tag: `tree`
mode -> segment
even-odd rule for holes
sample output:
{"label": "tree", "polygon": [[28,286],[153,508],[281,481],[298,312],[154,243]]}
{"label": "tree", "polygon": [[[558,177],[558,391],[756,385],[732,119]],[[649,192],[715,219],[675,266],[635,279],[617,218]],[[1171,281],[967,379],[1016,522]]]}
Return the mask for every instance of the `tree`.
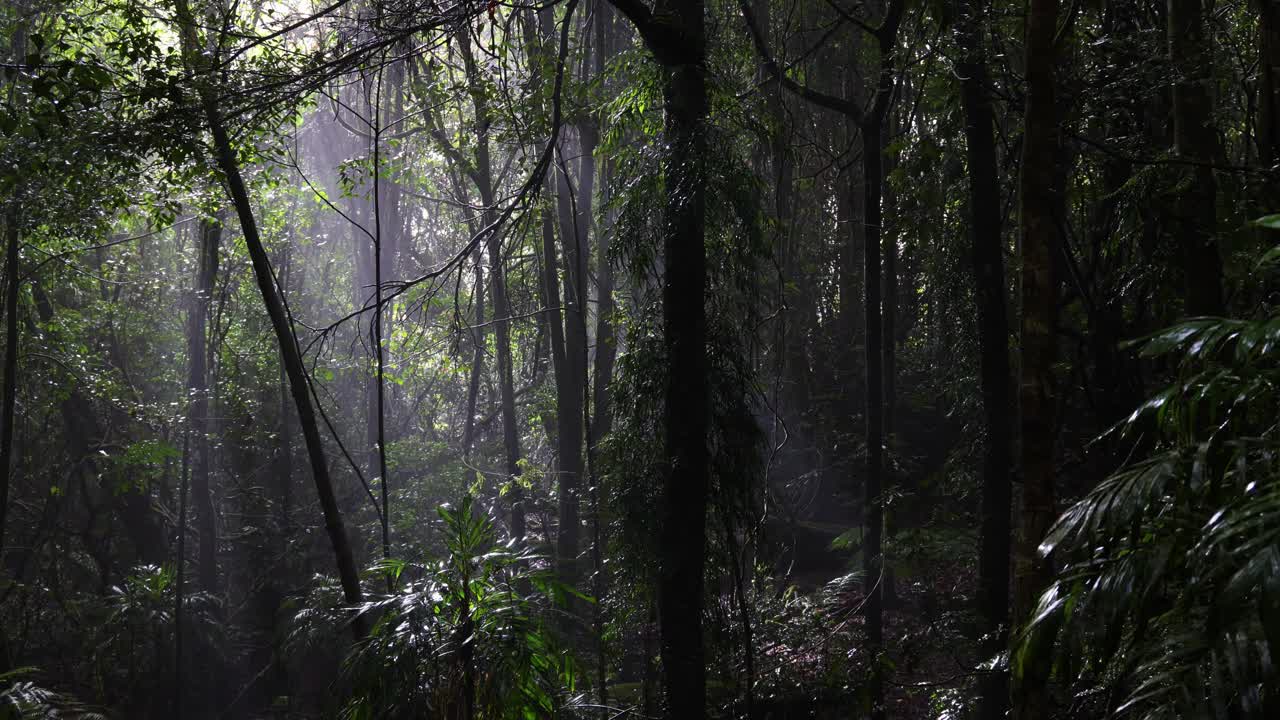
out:
{"label": "tree", "polygon": [[1212,96],[1208,84],[1212,75],[1212,59],[1206,42],[1201,0],[1168,0],[1167,9],[1169,55],[1175,72],[1172,93],[1173,152],[1188,163],[1185,171],[1189,176],[1174,199],[1171,218],[1181,259],[1185,285],[1184,298],[1187,313],[1191,315],[1220,315],[1222,311],[1222,262],[1214,235],[1217,223],[1217,187],[1212,166],[1217,159],[1217,140],[1211,117],[1213,109]]}
{"label": "tree", "polygon": [[[349,606],[358,606],[364,599],[354,558],[334,492],[299,347],[289,318],[278,293],[270,262],[258,232],[257,223],[234,149],[219,108],[216,90],[208,76],[210,72],[197,48],[201,47],[197,33],[198,26],[187,0],[174,0],[185,61],[189,69],[201,78],[196,89],[207,126],[212,137],[216,163],[223,176],[240,224],[251,259],[259,290],[271,321],[297,410],[311,465],[313,477],[342,584],[344,598]],[[358,616],[352,620],[352,631],[358,639],[366,634],[366,622]]]}
{"label": "tree", "polygon": [[703,579],[707,498],[709,399],[705,380],[707,372],[705,298],[706,278],[705,217],[705,123],[708,112],[704,3],[659,1],[652,10],[637,0],[611,0],[616,8],[630,19],[661,68],[667,150],[663,168],[666,202],[664,222],[663,337],[667,366],[663,423],[667,468],[662,491],[659,546],[660,562],[658,596],[664,681],[668,713],[673,717],[696,719],[706,716],[705,658],[702,634]]}
{"label": "tree", "polygon": [[[1009,566],[1011,542],[1011,387],[1004,248],[993,116],[982,26],[984,3],[968,2],[960,4],[956,21],[956,41],[960,56],[955,64],[960,81],[960,96],[965,115],[966,156],[969,186],[969,236],[978,313],[982,398],[986,447],[983,465],[978,607],[987,639],[982,645],[987,653],[998,655],[1007,647],[1009,614]],[[978,715],[983,718],[1003,718],[1008,704],[1008,678],[998,669],[983,677]]]}
{"label": "tree", "polygon": [[[1037,595],[1049,580],[1049,566],[1037,550],[1054,518],[1054,492],[1057,398],[1054,371],[1059,290],[1055,269],[1054,250],[1059,244],[1057,209],[1062,205],[1061,177],[1058,172],[1059,128],[1055,75],[1058,13],[1058,0],[1033,0],[1026,19],[1026,101],[1019,190],[1019,227],[1022,255],[1021,377],[1020,384],[1022,494],[1014,580],[1014,617],[1022,624],[1030,617]],[[1024,720],[1049,716],[1046,688],[1048,664],[1039,658],[1014,669],[1012,716]]]}

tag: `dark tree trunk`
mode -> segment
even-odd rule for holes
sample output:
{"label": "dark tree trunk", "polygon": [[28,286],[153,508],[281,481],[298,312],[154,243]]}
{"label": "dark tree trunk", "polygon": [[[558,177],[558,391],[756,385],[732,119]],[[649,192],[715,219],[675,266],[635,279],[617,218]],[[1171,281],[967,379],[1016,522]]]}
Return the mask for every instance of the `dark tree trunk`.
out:
{"label": "dark tree trunk", "polygon": [[190,398],[189,421],[191,437],[191,499],[197,520],[198,542],[198,586],[204,593],[216,594],[219,590],[217,562],[217,519],[210,480],[212,459],[209,438],[209,413],[207,327],[212,291],[217,271],[222,228],[220,219],[209,219],[201,223],[197,244],[198,260],[187,330],[188,370],[188,391]]}
{"label": "dark tree trunk", "polygon": [[1182,169],[1189,177],[1180,185],[1170,209],[1184,277],[1184,297],[1186,314],[1194,316],[1222,314],[1222,263],[1215,236],[1217,221],[1217,184],[1210,164],[1219,158],[1218,143],[1212,120],[1212,55],[1205,34],[1202,0],[1167,0],[1167,10],[1169,51],[1175,73],[1172,96],[1173,104],[1172,112],[1175,155],[1194,164]]}
{"label": "dark tree trunk", "polygon": [[875,720],[884,717],[883,669],[879,654],[883,649],[884,561],[882,547],[884,520],[883,478],[884,472],[884,447],[883,342],[881,274],[882,227],[882,191],[885,175],[883,166],[885,150],[884,128],[894,88],[897,32],[903,10],[902,2],[894,2],[887,9],[885,19],[877,32],[880,60],[875,100],[862,125],[865,212],[864,277],[866,376],[866,437],[867,459],[864,495],[866,533],[862,547],[867,595],[864,608],[866,631],[874,665],[871,681],[871,717]]}
{"label": "dark tree trunk", "polygon": [[183,701],[185,693],[185,663],[184,638],[186,551],[185,547],[186,535],[190,461],[190,430],[183,436],[182,461],[180,479],[176,550],[174,604],[174,628],[173,709],[175,720],[181,720],[183,716]]}
{"label": "dark tree trunk", "polygon": [[879,654],[883,649],[883,568],[882,541],[884,514],[882,491],[884,464],[884,416],[881,293],[881,250],[880,229],[881,215],[882,149],[880,119],[869,117],[862,129],[863,138],[864,190],[866,205],[866,241],[864,247],[864,283],[866,398],[866,416],[865,437],[867,457],[863,490],[865,536],[862,545],[864,581],[866,596],[863,612],[869,653],[875,666],[871,677],[872,719],[884,718],[883,681]]}
{"label": "dark tree trunk", "polygon": [[[217,559],[218,541],[216,505],[212,494],[211,475],[212,462],[209,420],[210,396],[209,387],[207,327],[214,283],[217,272],[222,226],[220,219],[212,218],[201,222],[196,242],[198,258],[187,328],[189,419],[188,437],[184,438],[183,481],[182,494],[190,493],[191,506],[196,515],[197,543],[197,586],[203,592],[216,597],[220,590]],[[205,709],[196,715],[203,717],[213,711],[220,693],[221,670],[212,654],[204,653],[195,660],[195,679],[191,691]]]}
{"label": "dark tree trunk", "polygon": [[[897,341],[899,330],[898,317],[899,263],[898,235],[896,231],[885,233],[882,225],[884,260],[883,312],[884,429],[887,446],[893,447],[897,404]],[[881,217],[895,213],[896,195],[888,179],[896,167],[897,161],[896,153],[886,157],[885,151],[894,133],[895,123],[893,115],[888,113],[883,127],[882,154],[884,184]],[[886,587],[887,593],[892,594],[892,587]]]}
{"label": "dark tree trunk", "polygon": [[[493,305],[500,407],[501,412],[507,477],[511,487],[511,527],[513,536],[523,537],[525,525],[523,495],[520,483],[520,450],[518,420],[515,409],[510,326],[510,305],[508,301],[504,261],[500,234],[492,233],[486,246],[490,263],[490,289]],[[467,33],[460,36],[460,48],[471,87],[476,126],[475,163],[473,178],[482,203],[482,227],[490,227],[497,219],[496,201],[492,178],[489,141],[491,117]]]}
{"label": "dark tree trunk", "polygon": [[[1055,383],[1052,369],[1056,358],[1055,331],[1057,321],[1058,287],[1052,250],[1058,245],[1058,228],[1054,210],[1061,207],[1062,188],[1056,162],[1059,149],[1059,133],[1054,72],[1057,56],[1055,41],[1060,0],[1031,0],[1026,22],[1026,108],[1020,186],[1020,227],[1022,250],[1021,380],[1020,384],[1022,505],[1014,576],[1015,619],[1025,623],[1049,577],[1049,567],[1036,551],[1054,518]],[[1031,662],[1013,679],[1013,716],[1019,720],[1045,717],[1048,713],[1046,687],[1048,662]]]}
{"label": "dark tree trunk", "polygon": [[13,458],[14,425],[16,402],[19,329],[18,322],[18,302],[20,282],[19,271],[19,244],[20,236],[16,213],[10,212],[5,220],[4,234],[5,250],[5,273],[6,287],[4,308],[6,341],[3,374],[3,404],[0,413],[0,493],[0,558],[4,550],[4,537],[8,509]]}
{"label": "dark tree trunk", "polygon": [[668,715],[683,720],[695,720],[706,716],[706,686],[702,620],[709,452],[707,445],[710,409],[707,375],[705,296],[707,274],[704,238],[706,137],[704,125],[708,112],[703,0],[659,0],[652,10],[637,0],[613,0],[613,4],[633,21],[662,68],[667,156],[664,165],[666,192],[664,252],[663,333],[667,370],[663,423],[668,470],[663,485],[660,514],[658,596],[662,658]]}
{"label": "dark tree trunk", "polygon": [[[1257,141],[1260,163],[1265,167],[1271,167],[1280,162],[1280,3],[1275,0],[1254,0],[1258,13],[1258,55],[1259,59],[1257,101]],[[1277,209],[1273,207],[1263,209],[1269,213]]]}
{"label": "dark tree trunk", "polygon": [[[278,493],[280,528],[287,534],[291,525],[291,512],[293,501],[293,458],[291,409],[289,400],[287,378],[282,365],[279,372],[279,427],[277,441],[275,471]],[[286,249],[281,265],[280,282],[282,292],[287,293],[289,289],[291,251]]]}
{"label": "dark tree trunk", "polygon": [[[961,0],[955,40],[960,52],[956,67],[965,119],[966,157],[968,166],[971,256],[978,318],[981,384],[986,440],[983,469],[981,512],[981,538],[977,603],[985,642],[982,649],[988,657],[1001,653],[1007,644],[1009,612],[1009,568],[1011,548],[1011,385],[1004,246],[993,113],[980,16],[986,9],[985,0]],[[992,672],[981,677],[979,688],[978,720],[996,720],[1004,717],[1008,704],[1008,680],[1005,672]]]}
{"label": "dark tree trunk", "polygon": [[565,273],[564,300],[564,374],[557,376],[557,430],[559,470],[557,474],[559,521],[557,540],[557,556],[561,579],[568,584],[575,584],[580,576],[578,565],[581,538],[580,515],[584,443],[583,410],[584,406],[587,350],[585,301],[586,279],[586,229],[572,206],[575,202],[580,205],[584,199],[574,193],[563,156],[560,155],[556,176],[560,234]]}
{"label": "dark tree trunk", "polygon": [[669,712],[673,718],[705,718],[706,691],[702,633],[703,577],[707,492],[709,403],[707,380],[705,297],[706,259],[704,240],[704,122],[707,112],[707,94],[704,73],[703,2],[694,0],[663,9],[676,15],[693,57],[665,64],[664,94],[667,138],[672,150],[665,169],[667,189],[667,228],[664,246],[666,271],[663,290],[664,342],[668,374],[663,424],[670,467],[664,486],[661,515],[659,599],[663,664]]}
{"label": "dark tree trunk", "polygon": [[[615,333],[613,325],[615,280],[609,259],[612,222],[607,218],[596,230],[596,277],[597,297],[592,406],[593,410],[589,441],[596,445],[610,432],[612,425],[610,389],[617,349]],[[607,4],[599,3],[596,8],[596,51],[594,67],[596,77],[603,77],[605,62],[614,56],[617,39],[613,12]],[[611,162],[606,161],[602,174],[602,205],[606,202],[603,198],[613,171]],[[590,130],[591,137],[583,139],[584,149],[589,143],[594,148],[598,140],[598,121]],[[588,171],[584,156],[583,175]]]}
{"label": "dark tree trunk", "polygon": [[462,445],[462,454],[464,459],[468,459],[474,443],[475,425],[475,418],[484,362],[484,340],[485,334],[482,328],[485,322],[485,280],[482,260],[478,252],[475,264],[475,277],[473,294],[475,309],[474,325],[469,333],[472,344],[472,361],[469,374]]}
{"label": "dark tree trunk", "polygon": [[[578,563],[581,541],[581,493],[584,465],[584,414],[586,367],[586,315],[585,308],[587,232],[590,208],[588,193],[595,179],[580,178],[583,187],[574,190],[564,150],[567,143],[561,138],[555,158],[555,196],[564,275],[563,300],[563,373],[556,373],[557,403],[557,430],[556,434],[558,469],[556,480],[559,523],[556,541],[557,567],[561,580],[571,585],[576,584],[581,574]],[[539,16],[545,47],[550,48],[555,40],[554,10],[543,10]],[[548,58],[552,57],[551,50],[541,53]]]}
{"label": "dark tree trunk", "polygon": [[[346,603],[354,607],[364,601],[358,571],[335,494],[311,397],[301,352],[282,301],[277,291],[268,255],[262,243],[248,193],[231,140],[224,125],[216,94],[209,77],[200,78],[198,90],[205,120],[212,135],[215,159],[225,181],[239,220],[259,289],[276,337],[298,414],[328,535],[334,551],[337,568]],[[210,73],[199,50],[196,21],[189,8],[188,0],[175,0],[184,56],[190,69],[198,73]],[[367,632],[365,620],[358,616],[351,624],[356,638],[363,638]]]}
{"label": "dark tree trunk", "polygon": [[[587,352],[586,336],[588,283],[586,268],[591,259],[586,241],[580,248],[579,263],[581,269],[580,310],[583,323],[583,426],[586,437],[586,470],[591,519],[591,594],[598,599],[591,609],[596,657],[596,692],[602,720],[609,715],[608,662],[603,601],[607,592],[607,579],[604,565],[605,543],[597,459],[598,444],[608,430],[610,408],[608,388],[612,373],[613,355],[612,322],[607,315],[612,312],[612,276],[607,255],[608,243],[604,233],[594,221],[593,206],[597,167],[595,153],[599,140],[600,116],[590,116],[579,125],[581,144],[579,222],[586,238],[595,237],[598,257],[596,268],[597,290],[595,364],[596,375],[593,386],[588,372],[592,362]],[[612,56],[613,36],[613,14],[610,6],[602,0],[594,2],[587,29],[591,43],[585,83],[593,77],[603,79],[606,59]],[[604,425],[599,419],[603,413]]]}

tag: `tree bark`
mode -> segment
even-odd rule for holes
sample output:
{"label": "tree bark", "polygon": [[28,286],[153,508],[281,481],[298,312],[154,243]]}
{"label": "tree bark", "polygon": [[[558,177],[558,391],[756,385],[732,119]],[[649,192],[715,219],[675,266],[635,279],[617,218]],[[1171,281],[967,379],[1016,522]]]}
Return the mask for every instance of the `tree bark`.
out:
{"label": "tree bark", "polygon": [[17,374],[19,331],[17,317],[20,282],[19,271],[19,247],[20,235],[16,212],[10,212],[6,218],[4,227],[6,292],[4,309],[6,341],[3,374],[3,404],[0,413],[0,486],[0,557],[3,556],[11,480],[11,467],[13,462],[14,423],[16,412]]}
{"label": "tree bark", "polygon": [[[515,409],[510,327],[511,310],[507,295],[505,271],[500,234],[492,233],[487,243],[490,266],[490,292],[493,302],[495,341],[507,478],[510,483],[511,511],[510,525],[513,537],[523,537],[525,530],[523,491],[520,482],[520,450],[518,420]],[[481,226],[490,227],[496,219],[496,201],[493,187],[489,140],[491,116],[467,33],[461,33],[459,45],[470,86],[476,126],[473,178],[483,206]]]}
{"label": "tree bark", "polygon": [[882,547],[884,520],[883,478],[884,470],[884,442],[883,347],[881,274],[883,165],[885,150],[884,127],[892,99],[896,70],[896,41],[903,10],[903,2],[894,2],[888,6],[884,20],[876,34],[879,47],[880,64],[874,101],[862,124],[865,211],[864,280],[867,415],[866,420],[867,461],[864,494],[866,533],[862,547],[866,593],[864,616],[869,648],[874,664],[871,680],[872,719],[884,718],[883,666],[879,655],[883,650],[884,563]]}
{"label": "tree bark", "polygon": [[706,686],[702,620],[709,457],[707,442],[710,412],[707,372],[705,297],[707,273],[704,228],[706,173],[705,121],[708,113],[704,4],[703,0],[659,0],[651,10],[641,2],[613,0],[613,4],[633,21],[662,68],[667,154],[664,166],[666,192],[663,296],[663,336],[667,367],[663,423],[668,470],[663,485],[660,514],[658,599],[664,683],[669,717],[692,720],[706,717]]}
{"label": "tree bark", "polygon": [[882,163],[881,119],[871,116],[862,127],[863,149],[866,242],[864,246],[864,297],[866,417],[865,436],[867,455],[863,491],[865,536],[862,545],[865,598],[863,612],[869,652],[874,664],[871,681],[872,719],[884,718],[883,697],[883,679],[879,655],[883,649],[883,568],[882,541],[884,514],[882,491],[884,464],[884,414],[881,293],[881,240],[880,236]]}
{"label": "tree bark", "polygon": [[[968,172],[971,256],[978,318],[981,387],[986,437],[983,469],[978,590],[977,604],[985,640],[980,645],[987,656],[997,655],[1007,646],[1009,602],[1009,567],[1011,548],[1011,383],[1003,235],[993,113],[981,22],[986,0],[960,0],[955,37],[960,53],[956,66],[965,125]],[[1004,672],[994,672],[981,676],[979,687],[978,719],[985,720],[1004,718],[1008,705],[1008,675]]]}
{"label": "tree bark", "polygon": [[1258,15],[1258,48],[1259,70],[1257,105],[1258,109],[1256,134],[1260,163],[1265,167],[1274,167],[1280,160],[1280,0],[1254,0]]}
{"label": "tree bark", "polygon": [[[597,295],[594,361],[593,365],[592,426],[589,430],[589,442],[596,446],[610,432],[612,425],[612,408],[609,390],[616,358],[617,346],[613,324],[615,283],[612,266],[609,259],[612,222],[607,216],[596,230],[596,281]],[[616,45],[616,26],[611,8],[603,2],[596,6],[596,51],[594,69],[596,77],[602,77],[607,60],[613,57]],[[613,172],[611,162],[606,161],[602,171],[601,181],[602,207],[605,203],[608,184]],[[599,118],[591,129],[593,149],[598,140]],[[588,171],[584,156],[583,175]],[[588,139],[583,138],[584,148],[588,143]]]}
{"label": "tree bark", "polygon": [[[587,231],[590,208],[588,197],[575,191],[564,151],[566,141],[562,138],[557,148],[555,168],[555,196],[564,275],[563,298],[563,373],[556,373],[557,401],[557,498],[559,522],[556,543],[557,567],[561,581],[575,585],[581,576],[578,560],[581,543],[581,492],[584,464],[584,406],[586,390],[586,323],[585,308]],[[554,9],[540,11],[539,18],[545,47],[555,42]],[[582,177],[584,193],[592,181]],[[550,58],[552,53],[544,50],[543,55]]]}
{"label": "tree bark", "polygon": [[189,416],[190,433],[193,441],[191,451],[191,498],[197,519],[198,543],[198,585],[203,592],[214,594],[218,592],[217,551],[217,517],[211,491],[211,451],[209,439],[209,414],[207,324],[212,291],[217,271],[222,228],[221,221],[215,218],[202,221],[197,242],[198,260],[187,328]]}
{"label": "tree bark", "polygon": [[[1049,565],[1038,555],[1038,547],[1054,518],[1054,463],[1056,398],[1053,366],[1056,359],[1055,333],[1059,290],[1052,253],[1058,242],[1058,226],[1054,213],[1061,205],[1062,185],[1056,162],[1060,140],[1054,75],[1057,56],[1055,40],[1060,0],[1031,0],[1026,22],[1026,98],[1022,163],[1019,184],[1022,257],[1021,378],[1020,382],[1022,502],[1014,581],[1015,619],[1025,623],[1049,577]],[[1012,703],[1014,718],[1025,720],[1047,716],[1047,662],[1031,662],[1014,679]]]}
{"label": "tree bark", "polygon": [[561,154],[557,178],[557,201],[560,208],[560,234],[565,272],[564,299],[564,342],[565,374],[557,377],[558,394],[558,447],[559,470],[557,476],[559,515],[559,526],[557,538],[557,556],[561,579],[571,585],[579,580],[578,556],[581,542],[581,493],[583,473],[584,431],[583,427],[587,349],[585,300],[586,282],[586,229],[571,206],[574,192]]}
{"label": "tree bark", "polygon": [[1170,210],[1184,277],[1184,298],[1186,314],[1194,316],[1222,314],[1222,263],[1215,236],[1217,221],[1217,185],[1213,170],[1208,164],[1218,159],[1218,142],[1213,125],[1212,56],[1205,34],[1202,0],[1167,0],[1167,11],[1169,51],[1175,74],[1172,96],[1172,112],[1175,156],[1197,164],[1183,168],[1190,177],[1181,183]]}
{"label": "tree bark", "polygon": [[[291,526],[291,513],[293,501],[293,457],[291,411],[288,390],[287,377],[282,364],[279,371],[278,385],[279,395],[279,427],[277,441],[275,469],[276,480],[278,484],[278,496],[280,516],[280,526],[287,535]],[[281,263],[280,278],[280,286],[283,293],[289,293],[291,261],[290,251],[287,247]]]}

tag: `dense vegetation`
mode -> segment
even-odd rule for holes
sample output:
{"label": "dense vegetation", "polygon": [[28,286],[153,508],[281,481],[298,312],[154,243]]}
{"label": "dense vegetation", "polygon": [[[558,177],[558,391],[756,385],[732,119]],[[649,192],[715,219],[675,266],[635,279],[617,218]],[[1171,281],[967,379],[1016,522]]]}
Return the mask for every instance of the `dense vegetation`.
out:
{"label": "dense vegetation", "polygon": [[9,0],[0,14],[0,718],[440,718],[446,720],[569,718],[1277,718],[1280,704],[1280,0],[1203,0]]}

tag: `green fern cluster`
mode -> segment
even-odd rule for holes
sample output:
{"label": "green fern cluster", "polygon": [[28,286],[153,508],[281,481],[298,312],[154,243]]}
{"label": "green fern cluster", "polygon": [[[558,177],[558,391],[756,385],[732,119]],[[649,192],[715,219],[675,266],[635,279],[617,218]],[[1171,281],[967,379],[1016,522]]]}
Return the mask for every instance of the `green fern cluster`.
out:
{"label": "green fern cluster", "polygon": [[35,668],[23,667],[0,674],[0,720],[107,720],[107,716],[65,695],[41,686],[29,678],[36,674]]}
{"label": "green fern cluster", "polygon": [[1111,713],[1147,718],[1280,718],[1280,679],[1276,666],[1280,645],[1280,416],[1280,313],[1257,319],[1196,318],[1139,341],[1142,356],[1167,361],[1177,372],[1176,381],[1149,399],[1112,431],[1133,445],[1135,458],[1064,513],[1039,549],[1062,566],[1058,579],[1043,595],[1015,658],[1015,672],[1032,662],[1048,662],[1050,646],[1058,647],[1056,670],[1064,681],[1086,686],[1079,696]]}
{"label": "green fern cluster", "polygon": [[541,559],[513,544],[497,545],[492,520],[474,510],[469,497],[457,507],[440,507],[448,553],[436,562],[414,563],[392,560],[375,567],[375,575],[390,578],[397,589],[366,603],[359,611],[372,619],[372,632],[348,657],[347,670],[353,693],[341,716],[349,720],[429,718],[462,716],[491,719],[530,720],[555,717],[575,690],[577,667],[571,655],[561,647],[545,618],[568,601],[573,591],[555,580]]}

